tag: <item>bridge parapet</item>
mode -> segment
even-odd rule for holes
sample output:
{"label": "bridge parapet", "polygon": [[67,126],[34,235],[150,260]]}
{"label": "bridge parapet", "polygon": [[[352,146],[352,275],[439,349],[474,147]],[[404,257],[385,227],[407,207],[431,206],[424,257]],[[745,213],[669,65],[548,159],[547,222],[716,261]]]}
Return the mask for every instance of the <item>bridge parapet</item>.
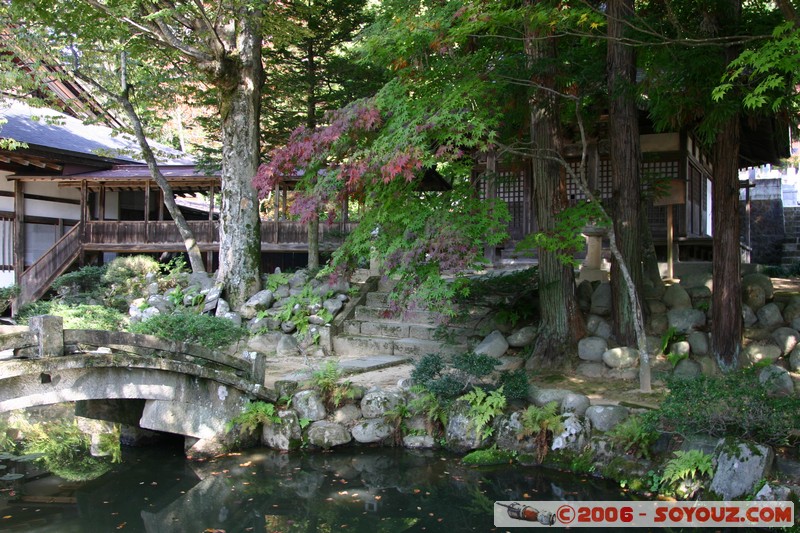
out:
{"label": "bridge parapet", "polygon": [[153,336],[118,331],[63,329],[63,319],[57,316],[43,315],[30,318],[30,328],[18,327],[6,328],[4,333],[0,332],[0,351],[13,350],[13,359],[37,359],[87,353],[124,353],[134,355],[164,358],[179,362],[185,362],[217,370],[229,372],[256,385],[262,385],[265,365],[265,355],[256,353],[252,359],[245,359],[209,349],[199,345],[168,340]]}

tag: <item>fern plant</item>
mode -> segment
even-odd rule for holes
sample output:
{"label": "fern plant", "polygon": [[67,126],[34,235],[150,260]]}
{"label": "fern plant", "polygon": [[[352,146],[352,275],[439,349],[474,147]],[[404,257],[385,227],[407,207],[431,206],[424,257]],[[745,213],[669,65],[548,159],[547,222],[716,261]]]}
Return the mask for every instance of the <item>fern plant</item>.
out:
{"label": "fern plant", "polygon": [[415,396],[409,403],[409,408],[411,412],[420,414],[425,417],[427,433],[433,436],[437,436],[443,433],[448,421],[447,410],[446,405],[433,393],[429,391],[423,386],[419,385],[412,387],[411,391]]}
{"label": "fern plant", "polygon": [[650,453],[649,448],[658,439],[658,433],[655,429],[652,416],[644,415],[634,415],[624,421],[616,426],[607,434],[615,446],[620,447],[627,453],[639,458],[644,457],[649,459]]}
{"label": "fern plant", "polygon": [[687,451],[678,451],[674,452],[675,457],[669,460],[666,464],[661,479],[661,489],[681,491],[679,486],[688,482],[695,482],[699,488],[701,479],[707,479],[713,476],[713,457],[700,450],[691,450]]}
{"label": "fern plant", "polygon": [[244,431],[251,432],[256,430],[263,425],[269,425],[280,422],[276,409],[274,404],[260,401],[249,403],[244,411],[228,423],[227,430],[230,431],[235,425],[239,425]]}
{"label": "fern plant", "polygon": [[349,380],[339,382],[343,372],[334,361],[328,361],[325,365],[313,373],[311,379],[314,388],[319,392],[327,406],[336,408],[343,404],[348,399],[352,400],[355,396],[355,392]]}
{"label": "fern plant", "polygon": [[520,440],[526,437],[533,437],[536,450],[537,461],[541,462],[548,452],[550,443],[554,435],[559,434],[564,431],[564,426],[562,417],[558,411],[558,403],[554,401],[548,403],[541,407],[532,405],[522,412],[520,421],[522,426],[517,436]]}
{"label": "fern plant", "polygon": [[493,434],[493,428],[489,425],[495,417],[503,412],[507,403],[502,387],[488,393],[482,389],[474,386],[473,390],[458,398],[467,402],[470,406],[468,414],[471,425],[482,438],[488,438]]}

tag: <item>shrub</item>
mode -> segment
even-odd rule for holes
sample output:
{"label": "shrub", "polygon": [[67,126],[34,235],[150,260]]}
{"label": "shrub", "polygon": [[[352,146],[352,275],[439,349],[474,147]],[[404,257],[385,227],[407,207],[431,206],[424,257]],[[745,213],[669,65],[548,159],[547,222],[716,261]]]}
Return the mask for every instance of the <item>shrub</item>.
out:
{"label": "shrub", "polygon": [[242,338],[247,334],[247,330],[227,319],[208,315],[183,312],[171,314],[159,314],[141,322],[131,324],[129,329],[132,333],[147,334],[174,341],[198,344],[210,349],[216,349],[228,346]]}
{"label": "shrub", "polygon": [[499,380],[499,385],[504,388],[506,397],[510,400],[519,399],[526,399],[528,395],[528,389],[529,387],[527,374],[524,370],[520,369],[514,371],[502,373]]}
{"label": "shrub", "polygon": [[112,299],[121,297],[128,301],[144,296],[146,285],[146,275],[151,274],[159,274],[160,266],[156,260],[148,256],[140,255],[117,257],[107,265],[103,278],[103,282],[108,285],[107,298]]}
{"label": "shrub", "polygon": [[117,331],[124,329],[127,323],[127,318],[117,310],[99,305],[82,304],[72,305],[56,300],[49,301],[39,301],[23,306],[19,311],[17,319],[20,324],[28,324],[30,317],[40,315],[53,315],[63,317],[64,329],[91,329]]}
{"label": "shrub", "polygon": [[[489,356],[468,351],[454,356],[448,363],[440,354],[427,354],[417,361],[411,375],[413,381],[442,399],[452,399],[461,394],[475,383],[481,381],[494,370],[497,360]],[[510,378],[512,383],[514,398],[525,397],[527,393],[527,382],[525,378],[525,391],[523,395],[520,391],[519,377]]]}
{"label": "shrub", "polygon": [[669,383],[670,393],[662,403],[659,411],[662,424],[683,434],[703,433],[718,437],[733,436],[774,445],[791,444],[793,431],[800,426],[800,397],[769,397],[769,388],[758,380],[759,368],[748,368],[717,377],[701,376],[691,380],[674,380]]}
{"label": "shrub", "polygon": [[443,434],[448,420],[447,411],[448,403],[441,401],[439,396],[419,385],[415,385],[411,390],[414,396],[409,403],[409,409],[412,413],[424,416],[426,423],[426,428],[429,435],[436,436]]}
{"label": "shrub", "polygon": [[15,284],[10,286],[0,288],[0,313],[5,312],[11,304],[13,299],[19,294],[19,287]]}
{"label": "shrub", "polygon": [[106,266],[86,266],[77,270],[63,274],[57,278],[52,284],[52,288],[59,292],[63,288],[69,288],[71,293],[82,294],[90,293],[88,294],[99,295],[105,284],[103,280],[106,272]]}

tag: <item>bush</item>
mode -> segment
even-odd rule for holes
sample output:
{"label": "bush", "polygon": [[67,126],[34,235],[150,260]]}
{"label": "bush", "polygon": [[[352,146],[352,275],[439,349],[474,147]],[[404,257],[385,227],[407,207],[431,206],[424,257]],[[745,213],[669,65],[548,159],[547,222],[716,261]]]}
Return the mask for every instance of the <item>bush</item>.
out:
{"label": "bush", "polygon": [[52,288],[58,292],[63,288],[69,288],[71,292],[78,294],[99,294],[99,292],[105,285],[104,278],[106,271],[106,266],[86,266],[74,271],[66,273],[58,277],[52,284]]}
{"label": "bush", "polygon": [[72,305],[56,300],[50,301],[39,301],[23,306],[19,311],[17,319],[20,324],[28,324],[30,317],[40,315],[53,315],[63,317],[64,329],[92,329],[114,331],[119,331],[124,329],[127,323],[127,318],[117,310],[99,305],[82,304]]}
{"label": "bush", "polygon": [[526,399],[528,395],[528,389],[529,387],[527,374],[522,368],[514,371],[502,373],[499,380],[499,385],[504,388],[506,397],[510,400],[519,399]]}
{"label": "bush", "polygon": [[208,315],[189,313],[173,313],[156,315],[144,321],[132,324],[128,329],[133,333],[153,335],[170,340],[198,344],[210,349],[218,349],[229,345],[244,337],[247,333],[246,329],[238,326],[228,319]]}
{"label": "bush", "polygon": [[122,297],[128,301],[144,296],[146,285],[146,275],[151,274],[159,274],[160,266],[156,260],[148,256],[138,255],[134,256],[117,257],[107,265],[102,281],[109,286],[107,297],[112,300],[116,297]]}
{"label": "bush", "polygon": [[[415,383],[443,399],[452,399],[458,396],[492,372],[498,360],[488,356],[470,351],[456,355],[448,362],[439,354],[427,354],[418,361],[411,373],[411,377]],[[527,396],[527,382],[525,378],[525,392],[520,396],[518,377],[510,378],[513,383],[515,398]]]}
{"label": "bush", "polygon": [[661,404],[660,415],[662,424],[683,434],[703,433],[718,437],[733,436],[773,445],[791,444],[793,432],[800,426],[800,398],[796,396],[788,397],[770,397],[766,386],[758,381],[759,368],[748,368],[718,377],[700,376],[692,380],[675,380],[669,383],[670,393]]}

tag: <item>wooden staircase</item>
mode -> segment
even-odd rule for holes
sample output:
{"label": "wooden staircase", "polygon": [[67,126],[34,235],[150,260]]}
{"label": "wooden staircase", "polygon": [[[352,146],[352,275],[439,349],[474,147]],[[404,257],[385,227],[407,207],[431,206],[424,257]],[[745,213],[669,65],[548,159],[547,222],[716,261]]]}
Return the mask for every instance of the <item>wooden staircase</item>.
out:
{"label": "wooden staircase", "polygon": [[20,291],[15,304],[16,308],[40,298],[49,288],[55,279],[66,271],[73,262],[78,259],[82,250],[82,225],[78,224],[73,227],[33,264],[24,271],[20,277]]}

